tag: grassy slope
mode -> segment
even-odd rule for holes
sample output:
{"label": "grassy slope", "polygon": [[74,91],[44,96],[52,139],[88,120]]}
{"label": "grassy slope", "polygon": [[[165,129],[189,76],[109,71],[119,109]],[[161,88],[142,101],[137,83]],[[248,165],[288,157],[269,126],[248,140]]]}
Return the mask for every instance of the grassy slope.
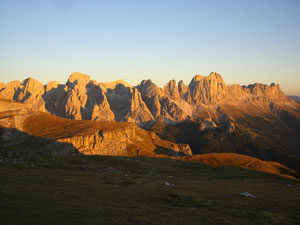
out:
{"label": "grassy slope", "polygon": [[[226,167],[212,168],[204,164],[167,159],[113,157],[105,156],[82,156],[76,157],[49,159],[27,159],[20,163],[12,164],[0,163],[0,212],[1,224],[41,224],[45,225],[52,224],[192,224],[299,224],[300,198],[300,189],[299,182],[273,175],[235,167]],[[246,191],[256,195],[256,198],[239,197],[239,193]],[[176,185],[171,187],[162,184],[166,181]]]}
{"label": "grassy slope", "polygon": [[78,136],[85,135],[95,132],[101,128],[104,132],[106,131],[125,128],[129,126],[134,126],[133,124],[126,122],[98,122],[86,120],[74,120],[62,118],[44,113],[36,113],[26,119],[23,126],[25,130],[25,132],[31,135],[48,139],[52,140],[56,140],[58,138],[65,138],[74,136]]}
{"label": "grassy slope", "polygon": [[276,162],[266,161],[259,160],[259,159],[243,155],[231,153],[211,153],[205,154],[195,155],[191,157],[187,157],[187,161],[200,162],[205,163],[212,166],[216,167],[223,166],[236,166],[267,172],[277,174],[288,177],[294,179],[298,179],[295,177],[298,177],[296,172],[288,168],[283,165]]}

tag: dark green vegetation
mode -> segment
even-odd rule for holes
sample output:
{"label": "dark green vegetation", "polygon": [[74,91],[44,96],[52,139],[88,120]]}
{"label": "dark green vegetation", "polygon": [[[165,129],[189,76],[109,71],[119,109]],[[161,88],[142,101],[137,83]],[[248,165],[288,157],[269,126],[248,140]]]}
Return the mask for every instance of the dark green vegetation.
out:
{"label": "dark green vegetation", "polygon": [[[0,166],[0,213],[1,223],[6,225],[15,224],[29,225],[40,224],[73,224],[168,224],[282,224],[299,224],[300,198],[300,184],[296,181],[270,174],[234,167],[226,167],[212,168],[204,164],[167,159],[147,158],[139,157],[135,158],[100,156],[74,156],[62,158],[26,158],[7,161],[2,158]],[[257,196],[254,198],[240,197],[240,192],[249,192]],[[166,185],[165,182],[169,182],[171,186]]]}
{"label": "dark green vegetation", "polygon": [[[211,130],[199,131],[200,124],[192,121],[187,121],[174,124],[168,124],[157,122],[148,130],[154,131],[160,138],[177,143],[185,143],[190,145],[193,154],[212,153],[236,153],[246,155],[268,161],[276,161],[300,173],[300,161],[298,156],[299,152],[293,154],[289,152],[284,148],[271,141],[267,142],[258,138],[254,139],[246,135],[238,128],[231,134],[226,134],[224,129],[218,128]],[[300,125],[295,122],[295,126],[299,129]],[[260,120],[257,124],[263,124]],[[278,136],[274,135],[274,141]],[[273,131],[271,126],[269,130]],[[284,146],[284,142],[280,145]]]}

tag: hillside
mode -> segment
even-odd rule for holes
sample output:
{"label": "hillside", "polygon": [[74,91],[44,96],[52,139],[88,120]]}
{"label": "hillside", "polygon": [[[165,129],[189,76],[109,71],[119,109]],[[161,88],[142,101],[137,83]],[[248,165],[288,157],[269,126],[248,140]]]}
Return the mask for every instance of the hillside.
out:
{"label": "hillside", "polygon": [[[24,104],[10,101],[0,101],[1,105],[0,110],[0,129],[1,133],[0,152],[0,156],[7,158],[17,158],[25,156],[45,156],[49,157],[58,156],[85,155],[103,155],[128,156],[172,157],[185,160],[193,161],[210,162],[203,160],[204,155],[200,157],[192,156],[192,152],[188,144],[178,144],[174,142],[162,140],[153,132],[146,131],[131,123],[125,122],[109,122],[105,121],[99,122],[95,121],[75,120],[65,119],[34,110]],[[228,161],[228,157],[224,158],[222,154],[213,155],[220,164],[212,166],[234,165],[258,170],[278,174],[283,176],[294,177],[298,176],[295,172],[278,163],[266,162],[236,154],[230,154],[231,164]]]}
{"label": "hillside", "polygon": [[300,96],[288,96],[293,99],[297,102],[300,103]]}
{"label": "hillside", "polygon": [[0,110],[0,120],[1,140],[0,145],[1,149],[0,154],[16,156],[24,154],[43,155],[74,155],[72,154],[107,155],[140,156],[141,155],[154,156],[157,154],[164,154],[174,156],[178,156],[191,155],[191,151],[188,145],[182,144],[178,144],[167,141],[161,140],[155,133],[146,131],[129,122],[110,122],[78,121],[58,117],[32,109],[24,104],[0,100],[1,105]]}
{"label": "hillside", "polygon": [[238,154],[230,153],[212,153],[208,154],[204,154],[196,155],[184,159],[190,162],[201,162],[209,165],[215,167],[230,166],[234,166],[246,168],[270,173],[277,174],[290,178],[295,179],[295,177],[300,178],[294,171],[276,162],[270,162],[262,161],[258,159],[251,157]]}
{"label": "hillside", "polygon": [[[299,196],[300,189],[299,182],[274,175],[236,167],[221,167],[213,168],[202,163],[144,157],[76,156],[63,157],[39,158],[32,157],[17,159],[10,161],[0,160],[0,183],[1,187],[0,196],[0,207],[1,223],[8,225],[22,224],[26,225],[39,224],[47,225],[52,224],[83,224],[87,225],[92,224],[157,224],[162,225],[177,224],[202,225],[211,224],[242,224],[246,225],[261,224],[299,224],[300,201]],[[256,197],[244,197],[239,194],[248,192]]]}
{"label": "hillside", "polygon": [[[269,127],[265,134],[256,127],[255,131],[251,126],[237,127],[235,128],[235,132],[228,134],[221,128],[207,129],[202,132],[200,123],[187,121],[174,124],[166,123],[162,121],[158,121],[148,128],[148,130],[153,131],[163,139],[175,142],[186,143],[191,147],[193,154],[214,153],[237,153],[257,158],[268,161],[275,161],[295,170],[299,173],[300,171],[299,149],[297,148],[299,139],[295,138],[300,134],[296,132],[292,132],[281,125],[284,129],[281,131],[276,128],[276,121],[273,123],[267,123],[261,116],[260,121],[257,125],[264,125],[263,120]],[[251,133],[251,136],[246,134],[247,131]],[[280,134],[284,130],[287,132]],[[260,136],[255,132],[260,132]],[[285,135],[282,137],[279,135]]]}

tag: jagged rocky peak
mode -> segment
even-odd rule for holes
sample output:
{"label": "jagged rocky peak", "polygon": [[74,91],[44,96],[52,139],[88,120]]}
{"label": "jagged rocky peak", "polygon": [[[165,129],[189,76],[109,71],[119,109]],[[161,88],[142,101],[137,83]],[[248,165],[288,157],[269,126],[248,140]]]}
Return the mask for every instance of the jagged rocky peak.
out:
{"label": "jagged rocky peak", "polygon": [[101,82],[100,84],[103,88],[110,89],[114,89],[117,87],[115,86],[121,85],[125,87],[131,87],[133,86],[121,79],[118,80],[110,82]]}
{"label": "jagged rocky peak", "polygon": [[220,79],[224,82],[222,77],[219,73],[215,72],[211,72],[209,76],[207,77],[215,78],[216,79]]}
{"label": "jagged rocky peak", "polygon": [[152,81],[151,79],[146,79],[148,80],[142,80],[140,84],[137,86],[142,88],[146,87],[146,88],[150,86],[156,86]]}
{"label": "jagged rocky peak", "polygon": [[162,90],[152,82],[153,81],[149,79],[147,80],[143,80],[137,87],[137,89],[141,92],[143,99],[146,97],[159,96],[163,95]]}
{"label": "jagged rocky peak", "polygon": [[32,95],[40,95],[44,92],[44,88],[43,84],[33,78],[29,77],[30,78],[25,79],[21,85],[19,86],[18,95],[18,96],[15,95],[16,100],[23,102],[27,99]]}
{"label": "jagged rocky peak", "polygon": [[8,82],[6,86],[5,83],[0,90],[0,98],[2,99],[17,100],[15,99],[14,98],[16,92],[17,92],[21,85],[20,81],[10,81],[12,82]]}
{"label": "jagged rocky peak", "polygon": [[200,81],[201,80],[205,78],[207,76],[199,75],[201,74],[196,74],[192,80],[192,82]]}
{"label": "jagged rocky peak", "polygon": [[243,86],[236,84],[230,84],[232,85],[227,85],[228,99],[229,100],[244,100],[248,98],[251,91],[244,86]]}
{"label": "jagged rocky peak", "polygon": [[144,101],[143,101],[140,93],[137,88],[130,88],[130,95],[129,101],[130,107],[125,117],[127,121],[135,123],[145,122],[146,121],[150,121],[154,119],[152,115]]}
{"label": "jagged rocky peak", "polygon": [[223,79],[220,74],[216,73],[217,72],[213,72],[209,75],[207,76],[197,75],[192,79],[189,85],[189,87],[191,90],[192,91],[195,87],[200,85],[204,85],[211,88],[218,89],[216,88],[225,89],[226,87],[226,85]]}
{"label": "jagged rocky peak", "polygon": [[1,82],[0,83],[0,90],[1,90],[6,87],[5,83]]}
{"label": "jagged rocky peak", "polygon": [[11,81],[7,83],[6,87],[9,88],[16,88],[20,86],[21,84],[21,82],[17,80],[13,80],[15,81]]}
{"label": "jagged rocky peak", "polygon": [[[22,84],[17,84],[14,88],[14,94],[13,99],[20,102],[28,104],[42,111],[46,111],[45,106],[45,104],[42,98],[42,96],[44,93],[44,85],[38,81],[33,78],[29,77],[30,78],[25,79]],[[11,88],[8,88],[9,93],[11,90]]]}
{"label": "jagged rocky peak", "polygon": [[48,85],[45,85],[45,91],[47,92],[53,89],[56,89],[59,85],[60,84],[56,81],[51,81],[46,84]]}
{"label": "jagged rocky peak", "polygon": [[178,83],[178,89],[180,93],[184,93],[188,91],[188,87],[184,84],[183,80],[180,80]]}
{"label": "jagged rocky peak", "polygon": [[73,72],[69,77],[67,83],[68,86],[72,86],[77,84],[81,85],[85,85],[89,83],[90,81],[90,76],[79,72]]}
{"label": "jagged rocky peak", "polygon": [[279,84],[274,84],[273,82],[270,86],[263,84],[259,83],[255,83],[255,84],[248,85],[247,87],[250,91],[253,96],[259,100],[268,101],[268,100],[285,99],[286,97],[286,96],[281,89]]}
{"label": "jagged rocky peak", "polygon": [[39,93],[43,93],[44,91],[44,85],[42,83],[31,77],[28,78],[23,81],[23,85],[25,89],[26,90],[32,93],[32,94],[35,93],[33,94]]}
{"label": "jagged rocky peak", "polygon": [[193,103],[197,105],[202,103],[207,104],[213,104],[225,99],[227,95],[227,92],[226,85],[223,79],[220,74],[213,72],[208,76],[205,76],[197,75],[193,78],[189,85],[190,93],[191,91],[191,96]]}
{"label": "jagged rocky peak", "polygon": [[178,89],[177,84],[175,80],[171,80],[165,85],[164,90],[165,92],[174,99],[178,99],[180,96]]}
{"label": "jagged rocky peak", "polygon": [[178,82],[178,90],[179,94],[183,100],[184,100],[188,103],[191,104],[192,102],[190,92],[190,88],[189,90],[188,86],[186,86],[182,80]]}

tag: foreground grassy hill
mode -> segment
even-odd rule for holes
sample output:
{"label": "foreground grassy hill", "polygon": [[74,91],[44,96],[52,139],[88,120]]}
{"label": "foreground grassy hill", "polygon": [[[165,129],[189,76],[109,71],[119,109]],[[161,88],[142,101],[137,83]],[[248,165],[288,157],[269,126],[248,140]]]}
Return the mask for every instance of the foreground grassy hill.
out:
{"label": "foreground grassy hill", "polygon": [[[0,159],[0,212],[1,224],[31,224],[73,224],[203,224],[299,224],[300,198],[300,186],[298,181],[266,173],[235,167],[221,167],[213,168],[202,163],[160,158],[95,156],[71,156],[67,157],[43,158],[34,157],[30,158],[6,159]],[[243,192],[248,192],[256,196],[255,198],[239,196]]]}

